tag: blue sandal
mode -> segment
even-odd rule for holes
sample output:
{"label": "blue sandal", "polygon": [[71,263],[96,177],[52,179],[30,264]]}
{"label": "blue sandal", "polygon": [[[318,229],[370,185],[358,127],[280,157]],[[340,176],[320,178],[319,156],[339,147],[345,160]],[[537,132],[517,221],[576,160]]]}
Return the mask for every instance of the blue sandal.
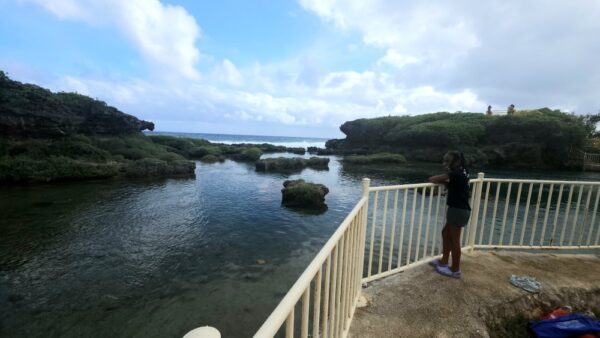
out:
{"label": "blue sandal", "polygon": [[460,278],[461,278],[461,270],[454,272],[447,266],[437,266],[436,269],[437,272],[442,275],[445,276],[459,279]]}
{"label": "blue sandal", "polygon": [[435,259],[431,261],[430,260],[429,265],[435,268],[439,267],[438,266],[442,267],[446,267],[449,265],[441,263],[442,262],[438,259]]}

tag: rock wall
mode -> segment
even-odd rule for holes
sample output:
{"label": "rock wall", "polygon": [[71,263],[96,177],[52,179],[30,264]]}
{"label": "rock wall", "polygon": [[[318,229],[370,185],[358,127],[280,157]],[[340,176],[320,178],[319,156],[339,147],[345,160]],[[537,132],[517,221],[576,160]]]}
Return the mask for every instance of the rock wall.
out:
{"label": "rock wall", "polygon": [[76,134],[99,135],[119,135],[137,133],[143,130],[154,130],[154,124],[124,113],[102,101],[96,100],[86,96],[74,93],[53,93],[48,90],[32,84],[24,84],[10,79],[0,70],[0,133],[3,137],[24,138],[45,138]]}

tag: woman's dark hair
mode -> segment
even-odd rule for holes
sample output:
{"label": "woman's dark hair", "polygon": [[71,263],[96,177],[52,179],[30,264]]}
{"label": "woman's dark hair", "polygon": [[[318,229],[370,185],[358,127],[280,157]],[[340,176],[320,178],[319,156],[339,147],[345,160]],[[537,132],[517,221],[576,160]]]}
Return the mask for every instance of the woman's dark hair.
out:
{"label": "woman's dark hair", "polygon": [[468,172],[467,168],[466,167],[466,161],[462,152],[456,151],[450,151],[446,154],[452,156],[451,167],[455,165],[467,171]]}

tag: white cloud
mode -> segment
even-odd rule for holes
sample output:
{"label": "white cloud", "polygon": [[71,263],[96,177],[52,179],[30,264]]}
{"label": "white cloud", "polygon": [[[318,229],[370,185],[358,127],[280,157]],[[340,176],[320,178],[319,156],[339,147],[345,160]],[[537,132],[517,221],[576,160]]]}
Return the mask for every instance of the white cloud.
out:
{"label": "white cloud", "polygon": [[[496,1],[483,3],[464,0],[453,2],[418,1],[406,2],[347,0],[299,0],[304,8],[317,15],[343,37],[335,45],[327,34],[291,58],[265,64],[258,61],[250,65],[241,64],[231,56],[207,57],[203,64],[209,71],[201,76],[195,67],[201,55],[195,44],[200,35],[199,25],[184,8],[161,3],[157,0],[106,1],[94,0],[26,0],[36,2],[62,19],[77,20],[103,28],[115,27],[134,44],[153,69],[170,82],[157,81],[152,77],[132,78],[81,76],[63,76],[48,85],[53,89],[73,90],[103,99],[126,112],[156,121],[178,121],[180,126],[231,126],[228,132],[248,133],[247,125],[268,126],[261,134],[282,134],[294,129],[296,135],[319,132],[323,136],[333,136],[338,126],[348,120],[394,114],[416,114],[440,111],[484,111],[488,104],[503,108],[512,103],[524,108],[548,106],[581,110],[591,106],[596,111],[600,79],[596,64],[600,49],[596,35],[600,28],[600,3],[577,0],[567,3]],[[361,65],[340,66],[335,62],[355,57],[361,60]],[[190,131],[219,131],[210,128]]]}
{"label": "white cloud", "polygon": [[541,0],[523,2],[498,0],[484,2],[464,0],[446,2],[442,1],[328,0],[298,0],[303,7],[343,31],[359,33],[364,43],[382,51],[383,55],[375,65],[394,65],[398,70],[391,76],[408,86],[432,86],[439,90],[447,92],[469,91],[487,103],[504,107],[511,103],[525,108],[545,106],[566,107],[582,112],[598,110],[597,94],[600,90],[600,77],[596,59],[600,52],[598,33],[600,29],[600,2],[583,0],[564,2],[549,2]]}
{"label": "white cloud", "polygon": [[434,62],[452,62],[480,44],[478,38],[472,29],[470,18],[455,7],[431,2],[397,2],[381,0],[370,1],[352,0],[331,0],[327,1],[315,0],[299,0],[302,6],[342,29],[360,32],[362,36],[364,43],[384,49],[389,49],[387,59],[402,57],[406,60],[428,60]]}
{"label": "white cloud", "polygon": [[235,65],[229,60],[225,59],[216,69],[214,76],[219,80],[229,85],[237,87],[241,86],[244,82],[244,78]]}
{"label": "white cloud", "polygon": [[405,55],[398,52],[392,49],[388,49],[386,53],[382,58],[378,60],[377,64],[388,64],[400,69],[407,65],[421,62],[421,60],[413,56],[409,55]]}
{"label": "white cloud", "polygon": [[195,19],[183,7],[174,5],[164,5],[157,0],[27,0],[36,3],[62,19],[77,20],[96,25],[115,26],[128,39],[133,43],[147,61],[150,67],[158,70],[163,77],[171,78],[182,77],[190,79],[199,79],[199,74],[195,66],[201,55],[194,42],[200,37],[201,30]]}
{"label": "white cloud", "polygon": [[369,71],[361,72],[330,72],[314,87],[298,86],[292,77],[284,77],[278,82],[273,75],[261,73],[276,86],[287,88],[287,93],[262,91],[258,89],[230,87],[225,87],[210,83],[199,83],[166,88],[147,81],[137,80],[117,80],[113,82],[90,78],[64,77],[51,87],[58,89],[74,91],[99,97],[127,112],[134,111],[143,118],[161,120],[176,119],[213,122],[224,121],[235,123],[242,121],[266,122],[289,126],[320,127],[334,125],[339,125],[348,120],[394,114],[416,114],[438,111],[477,110],[484,105],[473,92],[466,90],[451,93],[439,91],[430,86],[407,88],[395,82],[389,74]]}

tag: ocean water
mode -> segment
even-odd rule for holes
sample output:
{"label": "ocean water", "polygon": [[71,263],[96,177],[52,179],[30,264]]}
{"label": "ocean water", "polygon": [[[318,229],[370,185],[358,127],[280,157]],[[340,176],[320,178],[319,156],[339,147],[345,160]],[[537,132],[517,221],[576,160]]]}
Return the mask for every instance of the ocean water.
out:
{"label": "ocean water", "polygon": [[241,143],[256,144],[267,143],[289,147],[301,147],[305,148],[310,147],[317,147],[324,148],[327,139],[323,138],[294,137],[274,136],[241,135],[227,134],[194,133],[166,132],[145,132],[146,135],[164,135],[184,137],[205,139],[211,142],[228,144]]}
{"label": "ocean water", "polygon": [[[218,328],[224,337],[249,337],[257,330],[361,196],[361,178],[369,176],[373,186],[421,182],[441,170],[438,164],[417,164],[378,166],[346,166],[335,156],[330,156],[329,170],[318,171],[310,169],[290,175],[256,172],[252,164],[228,161],[213,164],[197,163],[195,178],[148,180],[107,180],[0,188],[0,337],[180,337],[193,328],[208,325]],[[327,185],[331,192],[325,197],[329,209],[323,213],[304,213],[281,206],[281,188],[284,180],[298,178]],[[592,173],[558,173],[499,171],[485,171],[488,177],[549,178],[600,180],[600,175]],[[296,156],[291,154],[268,154],[267,156]]]}

